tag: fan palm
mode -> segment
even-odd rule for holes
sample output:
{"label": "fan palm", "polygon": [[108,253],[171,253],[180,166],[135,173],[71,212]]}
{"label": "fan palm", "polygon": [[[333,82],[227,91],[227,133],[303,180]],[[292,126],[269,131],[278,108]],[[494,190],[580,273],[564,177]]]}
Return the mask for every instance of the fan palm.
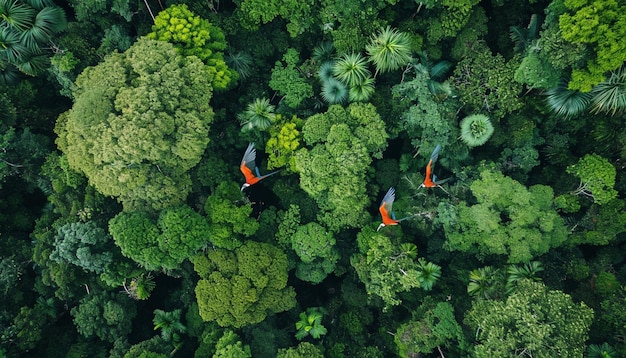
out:
{"label": "fan palm", "polygon": [[274,114],[275,107],[269,103],[269,99],[264,98],[260,99],[256,98],[252,103],[248,105],[246,110],[238,115],[238,118],[241,122],[242,126],[242,130],[246,131],[254,129],[260,130],[264,130],[270,127],[276,118],[275,112]]}
{"label": "fan palm", "polygon": [[593,87],[591,92],[592,112],[597,113],[605,113],[613,116],[624,113],[626,110],[626,66],[623,66],[619,69],[612,72],[607,80]]}
{"label": "fan palm", "polygon": [[494,128],[487,116],[480,114],[476,114],[465,117],[460,123],[461,133],[460,138],[470,147],[476,147],[485,144],[494,132]]}
{"label": "fan palm", "polygon": [[570,90],[567,87],[567,82],[562,81],[558,86],[550,89],[546,93],[546,102],[550,110],[555,114],[566,118],[573,117],[580,114],[586,110],[591,100],[592,94],[590,93],[586,93]]}
{"label": "fan palm", "polygon": [[0,18],[2,21],[2,27],[7,26],[20,31],[26,30],[32,26],[33,18],[35,16],[36,10],[29,6],[17,0],[0,0]]}
{"label": "fan palm", "polygon": [[366,59],[360,53],[353,53],[349,54],[345,54],[338,59],[335,63],[333,70],[334,76],[348,86],[353,86],[363,82],[370,76],[370,72],[368,68]]}
{"label": "fan palm", "polygon": [[349,100],[353,102],[363,102],[369,100],[369,99],[375,91],[374,82],[373,78],[370,77],[361,83],[350,87],[349,92]]}
{"label": "fan palm", "polygon": [[366,50],[375,66],[378,72],[386,72],[398,69],[408,64],[411,58],[411,51],[410,40],[407,34],[401,32],[388,26],[370,39],[370,43],[366,46]]}
{"label": "fan palm", "polygon": [[322,83],[330,79],[334,79],[333,74],[334,62],[332,61],[326,61],[321,64],[319,69],[317,73],[319,78]]}
{"label": "fan palm", "polygon": [[341,82],[333,78],[331,78],[322,83],[322,88],[321,95],[325,102],[329,104],[340,104],[345,102],[348,96],[348,91],[345,85]]}
{"label": "fan palm", "polygon": [[245,79],[249,77],[252,72],[251,67],[253,62],[252,58],[249,54],[242,52],[237,52],[235,53],[231,53],[225,56],[225,61],[229,67],[234,69],[239,75],[241,79]]}
{"label": "fan palm", "polygon": [[63,30],[67,23],[65,16],[65,14],[61,8],[54,6],[50,7],[45,7],[38,12],[35,17],[31,27],[23,31],[21,37],[25,46],[31,49],[38,47],[38,44],[47,42],[53,35]]}
{"label": "fan palm", "polygon": [[589,345],[586,352],[586,358],[615,358],[619,356],[617,352],[606,342],[600,345],[594,344]]}
{"label": "fan palm", "polygon": [[319,307],[312,307],[303,312],[299,314],[300,319],[295,325],[296,329],[298,330],[295,335],[298,340],[300,340],[309,335],[314,338],[317,339],[326,334],[327,330],[321,323],[323,316],[326,312],[323,308]]}
{"label": "fan palm", "polygon": [[418,280],[420,283],[420,287],[426,291],[431,290],[435,282],[440,278],[441,274],[441,267],[431,262],[427,262],[421,257],[418,261],[418,265],[420,269],[418,272]]}
{"label": "fan palm", "polygon": [[324,62],[329,61],[333,58],[335,49],[333,43],[330,41],[325,41],[317,45],[313,50],[312,59],[318,62]]}
{"label": "fan palm", "polygon": [[507,294],[512,293],[515,289],[519,281],[523,279],[529,279],[534,281],[538,281],[540,279],[536,276],[539,272],[543,271],[543,267],[540,261],[532,261],[519,265],[511,265],[507,270],[508,278],[507,276],[506,290]]}
{"label": "fan palm", "polygon": [[159,309],[155,309],[153,321],[154,325],[154,330],[161,329],[161,336],[165,341],[170,342],[176,342],[180,340],[179,334],[186,332],[186,327],[180,322],[181,316],[181,310],[179,309],[170,312],[166,312]]}
{"label": "fan palm", "polygon": [[494,298],[498,295],[499,287],[499,271],[490,266],[487,266],[479,269],[472,270],[469,275],[470,281],[467,288],[467,291],[470,296],[477,296],[481,298],[488,299]]}

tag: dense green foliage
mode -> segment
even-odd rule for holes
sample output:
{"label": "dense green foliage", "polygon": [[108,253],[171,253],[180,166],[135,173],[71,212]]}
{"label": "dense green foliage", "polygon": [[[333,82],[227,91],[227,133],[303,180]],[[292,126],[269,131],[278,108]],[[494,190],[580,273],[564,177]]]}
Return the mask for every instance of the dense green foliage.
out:
{"label": "dense green foliage", "polygon": [[[626,357],[626,164],[626,39],[625,4],[616,0],[437,0],[415,1],[379,0],[184,0],[139,1],[121,0],[0,0],[0,357],[261,357]],[[245,150],[254,143],[254,166]],[[394,188],[394,200],[384,194]]]}

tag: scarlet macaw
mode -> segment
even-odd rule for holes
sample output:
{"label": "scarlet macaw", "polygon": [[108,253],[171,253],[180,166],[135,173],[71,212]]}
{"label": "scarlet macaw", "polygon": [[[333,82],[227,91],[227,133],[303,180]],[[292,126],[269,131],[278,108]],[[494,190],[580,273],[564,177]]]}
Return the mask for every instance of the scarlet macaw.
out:
{"label": "scarlet macaw", "polygon": [[393,203],[395,199],[395,190],[392,186],[383,198],[381,202],[379,207],[379,211],[382,217],[382,223],[378,226],[377,231],[378,231],[383,227],[390,225],[396,225],[400,222],[413,217],[414,215],[402,218],[403,219],[396,219],[392,207]]}
{"label": "scarlet macaw", "polygon": [[424,187],[428,188],[432,188],[437,187],[441,189],[447,193],[440,184],[442,184],[449,180],[449,178],[444,180],[438,181],[436,175],[432,174],[432,181],[431,179],[432,167],[437,160],[439,152],[441,148],[440,144],[437,144],[431,155],[430,160],[427,165],[426,170],[425,178],[423,182],[420,186],[420,188]]}
{"label": "scarlet macaw", "polygon": [[275,171],[265,175],[261,176],[258,168],[255,163],[256,155],[256,151],[254,147],[254,143],[250,143],[247,148],[243,156],[240,166],[241,171],[245,177],[245,182],[242,186],[240,190],[242,191],[252,185],[257,183],[262,180],[270,176],[279,172],[280,170]]}

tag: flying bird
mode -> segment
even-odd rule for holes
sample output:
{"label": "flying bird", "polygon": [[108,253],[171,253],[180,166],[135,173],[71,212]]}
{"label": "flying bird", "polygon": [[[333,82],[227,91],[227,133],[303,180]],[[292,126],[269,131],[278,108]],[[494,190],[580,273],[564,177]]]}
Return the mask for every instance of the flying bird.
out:
{"label": "flying bird", "polygon": [[392,207],[393,203],[395,199],[395,190],[392,186],[383,198],[381,202],[379,207],[379,211],[382,217],[382,223],[378,226],[377,231],[378,231],[383,227],[390,225],[396,225],[400,222],[413,217],[416,215],[409,216],[401,219],[396,219]]}
{"label": "flying bird", "polygon": [[255,184],[264,179],[270,176],[279,172],[280,170],[275,171],[265,175],[261,176],[258,168],[255,163],[256,155],[256,151],[254,147],[254,143],[250,143],[247,148],[244,154],[240,165],[240,169],[245,178],[245,181],[242,186],[240,190],[242,191],[250,186]]}
{"label": "flying bird", "polygon": [[[437,187],[441,189],[447,193],[447,192],[440,184],[447,182],[450,178],[438,181],[437,182],[437,177],[432,172],[432,168],[437,160],[441,147],[438,143],[431,155],[431,156],[426,168],[425,178],[423,182],[420,186],[420,188],[424,187],[428,188],[432,188]],[[431,173],[433,178],[431,180]]]}

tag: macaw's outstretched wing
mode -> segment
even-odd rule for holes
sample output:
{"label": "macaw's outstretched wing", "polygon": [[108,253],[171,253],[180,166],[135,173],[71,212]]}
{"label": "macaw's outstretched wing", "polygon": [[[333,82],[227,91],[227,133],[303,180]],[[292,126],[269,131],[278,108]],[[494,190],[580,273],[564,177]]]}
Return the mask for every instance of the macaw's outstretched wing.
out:
{"label": "macaw's outstretched wing", "polygon": [[396,220],[393,219],[393,213],[392,209],[393,203],[395,199],[395,190],[392,186],[383,198],[381,202],[379,207],[379,211],[382,217],[382,220],[385,225],[388,225]]}
{"label": "macaw's outstretched wing", "polygon": [[247,148],[245,152],[241,161],[240,168],[242,173],[245,177],[247,183],[251,184],[256,181],[258,181],[257,174],[255,174],[256,168],[255,160],[256,158],[256,151],[254,147],[254,143],[250,143]]}
{"label": "macaw's outstretched wing", "polygon": [[440,144],[437,144],[431,155],[430,160],[433,164],[437,161],[439,153],[441,149],[441,148]]}

